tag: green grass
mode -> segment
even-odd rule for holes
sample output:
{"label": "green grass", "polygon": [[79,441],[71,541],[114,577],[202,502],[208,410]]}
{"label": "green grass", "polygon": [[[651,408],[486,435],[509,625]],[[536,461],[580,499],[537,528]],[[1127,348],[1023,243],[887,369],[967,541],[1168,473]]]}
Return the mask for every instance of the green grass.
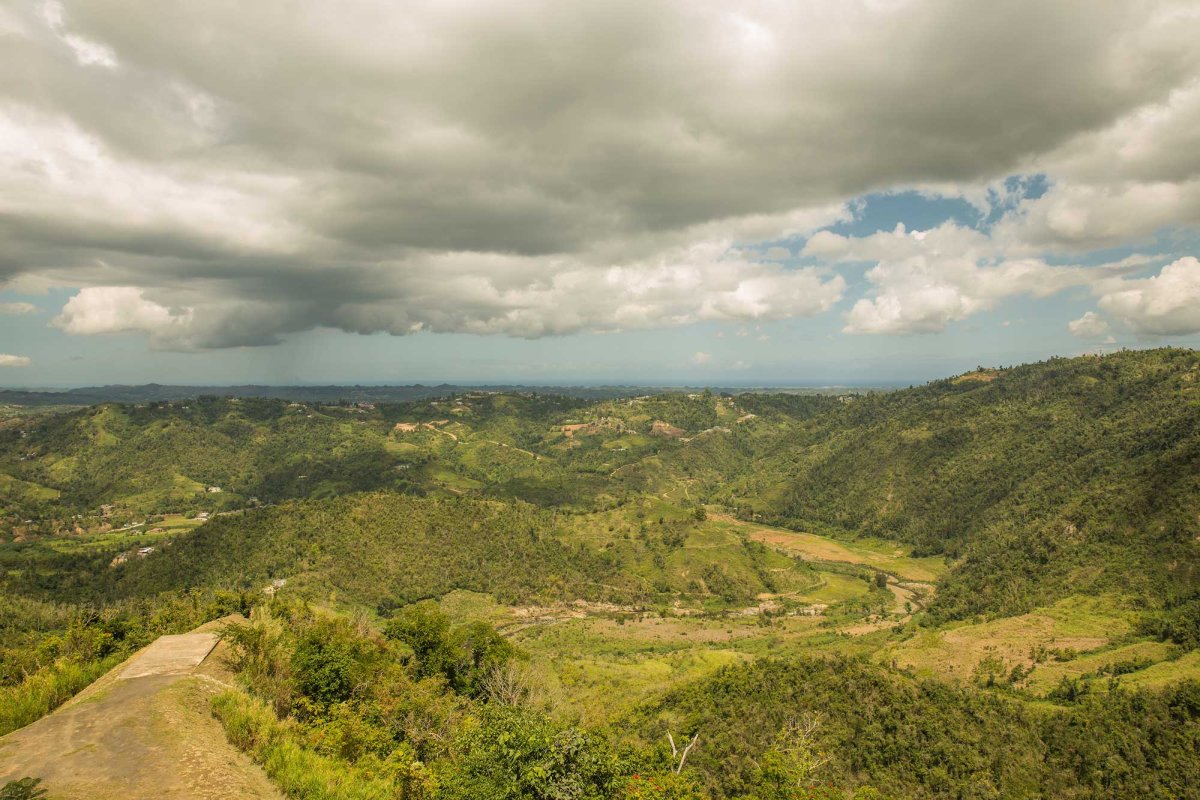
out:
{"label": "green grass", "polygon": [[853,539],[836,539],[814,533],[794,531],[725,518],[711,519],[707,524],[715,529],[739,533],[787,553],[811,560],[841,562],[861,565],[887,572],[909,581],[930,582],[937,580],[948,568],[944,557],[911,557],[912,547],[903,544],[871,538]]}
{"label": "green grass", "polygon": [[957,623],[930,630],[920,630],[906,640],[883,647],[878,656],[879,661],[910,667],[923,676],[968,680],[979,663],[987,658],[999,658],[1010,668],[1018,664],[1033,665],[1033,648],[1042,647],[1049,651],[1072,655],[1098,650],[1132,632],[1135,614],[1118,596],[1106,595],[1097,597],[1075,596],[1027,614],[978,623]]}
{"label": "green grass", "polygon": [[820,584],[814,589],[800,593],[795,599],[799,601],[816,604],[832,604],[845,601],[863,598],[870,592],[870,587],[863,579],[847,575],[824,571],[819,571]]}
{"label": "green grass", "polygon": [[432,467],[428,474],[433,480],[451,490],[462,492],[481,489],[484,485],[482,482],[461,474],[454,472],[452,468],[439,464]]}
{"label": "green grass", "polygon": [[1194,650],[1176,659],[1162,661],[1144,669],[1120,677],[1121,685],[1128,688],[1153,688],[1162,687],[1183,680],[1200,680],[1200,650]]}
{"label": "green grass", "polygon": [[184,475],[175,473],[167,485],[162,485],[146,491],[129,495],[123,498],[123,503],[135,508],[169,508],[205,493],[206,485]]}
{"label": "green grass", "polygon": [[211,700],[213,712],[225,729],[229,741],[250,755],[263,769],[287,797],[308,800],[390,800],[398,796],[395,782],[384,777],[370,774],[341,760],[322,755],[304,746],[293,725],[279,721],[265,704],[238,691],[225,691]]}
{"label": "green grass", "polygon": [[31,676],[16,686],[0,688],[0,736],[29,724],[47,714],[69,699],[124,660],[124,655],[115,655],[106,658],[84,662],[71,660],[60,662]]}
{"label": "green grass", "polygon": [[[201,525],[204,521],[180,517],[168,517],[164,522],[149,522],[131,529],[53,536],[39,539],[36,544],[61,554],[84,553],[97,553],[109,550],[116,552],[160,543],[188,533]],[[151,532],[158,527],[163,529],[158,532]]]}
{"label": "green grass", "polygon": [[383,446],[386,451],[395,455],[412,457],[420,455],[426,452],[423,448],[411,442],[405,441],[386,440]]}
{"label": "green grass", "polygon": [[60,497],[60,492],[55,489],[15,478],[7,474],[0,473],[0,495],[9,495],[32,502],[54,500]]}
{"label": "green grass", "polygon": [[443,612],[454,621],[458,623],[482,620],[495,624],[512,620],[512,609],[499,603],[489,594],[464,590],[454,590],[439,598],[439,604]]}
{"label": "green grass", "polygon": [[818,654],[867,655],[879,646],[865,637],[848,637],[824,626],[823,616],[793,616],[778,618],[765,627],[758,616],[734,616],[627,614],[594,612],[587,617],[500,627],[541,673],[564,714],[579,714],[586,723],[604,724],[661,692],[663,688],[704,676],[725,665],[759,658]]}
{"label": "green grass", "polygon": [[[1042,695],[1058,686],[1062,678],[1077,679],[1093,675],[1104,667],[1122,662],[1143,659],[1154,662],[1164,662],[1177,652],[1175,645],[1160,642],[1142,641],[1105,650],[1066,661],[1049,660],[1038,665],[1021,686],[1025,690],[1035,694]],[[1136,681],[1145,670],[1121,676],[1122,684],[1130,684]]]}

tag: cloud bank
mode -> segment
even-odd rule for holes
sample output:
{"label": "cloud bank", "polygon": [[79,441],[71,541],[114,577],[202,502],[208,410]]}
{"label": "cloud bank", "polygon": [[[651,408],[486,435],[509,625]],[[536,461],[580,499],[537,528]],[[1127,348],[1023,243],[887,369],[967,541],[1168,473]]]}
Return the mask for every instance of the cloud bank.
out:
{"label": "cloud bank", "polygon": [[[848,333],[932,333],[1012,296],[1111,283],[1115,270],[1081,266],[1090,250],[1135,242],[1200,220],[1200,13],[1191,2],[1016,2],[993,8],[944,0],[824,1],[803,4],[662,2],[564,3],[192,2],[161,0],[132,13],[119,0],[0,4],[0,39],[9,67],[0,74],[0,287],[78,287],[53,324],[80,336],[135,330],[159,348],[183,350],[273,344],[290,333],[323,326],[361,333],[463,332],[528,337],[685,324],[704,320],[755,321],[830,313],[844,301]],[[906,188],[962,197],[997,215],[986,231],[944,225],[918,238],[905,230],[849,239],[823,229],[852,215],[851,202],[865,193]],[[1188,282],[1197,265],[1177,252],[1160,276],[1100,294],[1099,309],[1147,336],[1195,330],[1194,317],[1158,296]],[[1047,174],[1050,188],[1037,197],[1005,199],[1006,176]],[[869,261],[867,293],[855,298],[839,269]],[[790,250],[760,244],[808,237],[803,267],[789,262]]]}

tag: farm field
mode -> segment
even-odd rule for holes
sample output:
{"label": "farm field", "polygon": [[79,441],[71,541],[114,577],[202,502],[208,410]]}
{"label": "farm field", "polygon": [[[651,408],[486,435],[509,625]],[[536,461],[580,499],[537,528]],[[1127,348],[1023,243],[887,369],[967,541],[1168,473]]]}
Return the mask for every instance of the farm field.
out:
{"label": "farm field", "polygon": [[911,558],[911,549],[900,544],[876,539],[842,540],[807,532],[787,530],[739,520],[723,515],[713,515],[714,525],[737,527],[752,539],[806,559],[857,564],[874,568],[891,574],[906,581],[929,583],[936,581],[948,568],[944,557]]}

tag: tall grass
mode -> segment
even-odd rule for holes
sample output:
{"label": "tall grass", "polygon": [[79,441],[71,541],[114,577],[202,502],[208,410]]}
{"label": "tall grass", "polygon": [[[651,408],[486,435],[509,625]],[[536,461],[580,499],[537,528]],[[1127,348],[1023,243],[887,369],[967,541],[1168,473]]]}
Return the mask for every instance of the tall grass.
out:
{"label": "tall grass", "polygon": [[124,655],[114,654],[102,659],[87,661],[63,660],[28,677],[20,684],[0,689],[0,736],[32,723],[56,708],[103,675],[123,660]]}
{"label": "tall grass", "polygon": [[212,701],[213,712],[224,726],[228,739],[258,762],[287,797],[302,800],[392,800],[400,796],[397,784],[390,779],[372,776],[344,761],[326,756],[303,747],[294,726],[277,719],[267,704],[236,691],[227,691],[215,696]]}

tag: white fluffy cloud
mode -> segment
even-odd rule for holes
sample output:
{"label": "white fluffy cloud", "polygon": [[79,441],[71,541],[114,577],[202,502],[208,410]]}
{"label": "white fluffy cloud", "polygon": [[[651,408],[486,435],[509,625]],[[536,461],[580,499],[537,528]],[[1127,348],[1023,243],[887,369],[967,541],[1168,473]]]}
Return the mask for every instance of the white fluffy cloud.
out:
{"label": "white fluffy cloud", "polygon": [[153,333],[159,332],[173,325],[186,324],[192,315],[190,310],[174,313],[166,307],[145,298],[143,291],[135,287],[97,287],[84,289],[69,300],[58,317],[54,319],[54,324],[68,333],[88,335],[134,331]]}
{"label": "white fluffy cloud", "polygon": [[1098,338],[1106,334],[1109,328],[1107,321],[1092,311],[1088,311],[1081,317],[1068,323],[1068,329],[1074,335],[1081,338]]}
{"label": "white fluffy cloud", "polygon": [[0,368],[7,367],[25,367],[30,365],[32,361],[29,357],[4,354],[0,354]]}
{"label": "white fluffy cloud", "polygon": [[1092,280],[1091,271],[1077,268],[1050,266],[1038,260],[1009,260],[994,266],[981,266],[971,258],[959,256],[941,257],[916,256],[895,262],[883,261],[867,272],[867,278],[875,287],[874,297],[859,299],[848,313],[844,330],[849,333],[930,333],[942,331],[948,323],[961,320],[975,313],[992,308],[1003,298],[1022,293],[1044,296],[1063,288]]}
{"label": "white fluffy cloud", "polygon": [[1194,222],[1200,218],[1200,179],[1178,182],[1160,181],[1105,184],[1062,184],[1054,186],[1042,197],[1022,203],[1018,211],[1001,222],[993,234],[1014,250],[1030,252],[1046,249],[1068,251],[1082,251],[1144,241],[1155,232],[1169,226]]}
{"label": "white fluffy cloud", "polygon": [[1141,262],[1141,258],[1103,267],[1053,266],[1038,258],[1007,258],[1002,244],[986,234],[951,223],[926,231],[908,231],[901,225],[892,231],[852,238],[823,231],[811,237],[803,254],[839,262],[877,262],[865,274],[872,287],[870,296],[859,299],[847,313],[844,331],[848,333],[895,334],[940,332],[947,324],[994,307],[1002,299],[1023,293],[1043,297],[1071,286],[1091,283]]}
{"label": "white fluffy cloud", "polygon": [[38,308],[32,304],[25,302],[9,302],[7,303],[0,303],[0,314],[6,314],[21,315],[35,313]]}
{"label": "white fluffy cloud", "polygon": [[[1200,14],[1192,2],[1107,3],[1018,1],[993,7],[933,0],[729,4],[659,0],[581,5],[545,0],[522,4],[281,0],[236,4],[159,0],[131,15],[124,0],[56,0],[26,5],[0,1],[0,40],[9,68],[0,72],[0,288],[17,279],[79,289],[55,323],[73,334],[140,331],[157,347],[187,349],[269,344],[292,332],[325,326],[360,332],[454,331],[524,336],[682,324],[697,320],[758,320],[826,313],[845,295],[846,283],[821,265],[873,260],[872,291],[852,306],[846,329],[859,332],[933,331],[1019,292],[1039,293],[1091,280],[1076,269],[1047,266],[1047,253],[1118,244],[1200,219]],[[1016,204],[990,235],[958,229],[857,241],[819,232],[805,250],[818,266],[791,270],[780,238],[809,234],[847,216],[848,203],[865,192],[920,186],[982,199],[1005,175],[1046,172],[1053,184],[1044,197]]]}
{"label": "white fluffy cloud", "polygon": [[1136,333],[1153,336],[1167,336],[1200,333],[1200,262],[1194,257],[1184,257],[1164,267],[1158,275],[1146,279],[1122,281],[1103,293],[1099,300],[1100,308],[1120,319]]}

